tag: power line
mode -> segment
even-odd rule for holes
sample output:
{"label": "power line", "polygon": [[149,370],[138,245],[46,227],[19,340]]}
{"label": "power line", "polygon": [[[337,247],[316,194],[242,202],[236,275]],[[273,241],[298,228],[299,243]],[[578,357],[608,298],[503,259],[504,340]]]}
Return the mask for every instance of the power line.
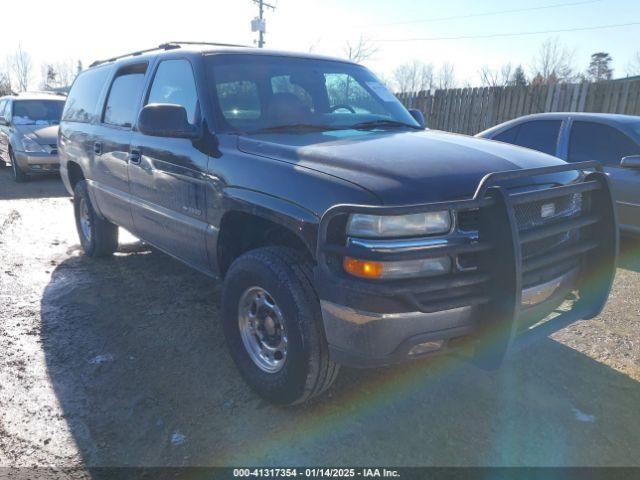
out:
{"label": "power line", "polygon": [[514,13],[519,13],[564,7],[598,3],[603,0],[584,0],[575,2],[561,3],[539,6],[495,11],[483,12],[454,16],[442,17],[437,17],[418,20],[401,21],[368,25],[373,27],[380,26],[404,25],[409,24],[426,23],[453,20],[491,16]]}
{"label": "power line", "polygon": [[631,23],[603,25],[587,27],[583,27],[564,29],[523,32],[501,33],[481,35],[469,35],[459,36],[437,37],[417,38],[383,39],[376,39],[376,41],[383,42],[401,42],[424,41],[456,40],[467,39],[480,39],[504,37],[511,37],[533,35],[570,32],[595,30],[625,27],[637,25],[640,25],[640,22],[629,22]]}

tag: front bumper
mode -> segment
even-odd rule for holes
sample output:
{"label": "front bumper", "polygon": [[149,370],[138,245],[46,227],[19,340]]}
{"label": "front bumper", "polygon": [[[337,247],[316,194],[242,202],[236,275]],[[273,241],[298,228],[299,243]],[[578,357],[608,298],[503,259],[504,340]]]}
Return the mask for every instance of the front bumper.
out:
{"label": "front bumper", "polygon": [[46,173],[59,171],[60,163],[59,158],[57,153],[31,153],[16,151],[14,157],[18,166],[22,171],[30,173]]}
{"label": "front bumper", "polygon": [[[549,326],[537,328],[546,323],[562,328],[568,321],[595,316],[601,311],[612,285],[618,246],[618,233],[615,212],[607,178],[593,161],[580,164],[490,174],[482,181],[473,199],[408,207],[337,206],[326,213],[321,222],[315,279],[321,303],[325,331],[332,357],[337,362],[353,366],[375,366],[399,362],[427,354],[445,351],[461,339],[470,340],[477,360],[487,366],[498,366],[507,351],[517,343],[528,343],[535,332],[548,334]],[[367,249],[348,243],[338,234],[349,214],[356,212],[394,215],[430,210],[450,209],[456,213],[473,209],[478,211],[478,231],[476,237],[468,237],[456,242],[395,251]],[[456,259],[469,254],[477,256],[477,268],[472,271],[457,270],[441,277],[396,281],[367,281],[348,276],[340,267],[343,256],[381,261],[404,260],[448,255]],[[589,196],[588,206],[578,215],[522,230],[518,215],[520,206],[536,205],[576,193]],[[564,171],[594,169],[580,183],[515,193],[499,185],[514,178],[530,177]],[[537,255],[530,255],[530,246],[563,232],[579,232],[571,242]],[[553,313],[567,298],[572,299],[559,316]],[[550,315],[555,317],[551,322],[540,322]]]}

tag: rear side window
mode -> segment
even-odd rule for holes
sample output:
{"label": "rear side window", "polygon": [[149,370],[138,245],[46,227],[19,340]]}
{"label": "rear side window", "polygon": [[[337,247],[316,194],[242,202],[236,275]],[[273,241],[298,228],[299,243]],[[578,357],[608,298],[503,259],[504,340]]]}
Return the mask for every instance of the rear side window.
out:
{"label": "rear side window", "polygon": [[97,121],[97,105],[100,94],[107,80],[111,68],[104,67],[88,70],[80,74],[74,82],[66,102],[62,117],[64,121],[80,122],[87,123]]}
{"label": "rear side window", "polygon": [[192,69],[190,63],[186,60],[167,60],[160,63],[155,75],[147,103],[159,103],[179,105],[184,107],[187,113],[187,117],[190,123],[195,123],[196,118],[197,98],[196,87]]}
{"label": "rear side window", "polygon": [[572,162],[595,160],[609,166],[617,166],[623,157],[631,155],[636,155],[640,154],[640,147],[633,140],[623,133],[616,129],[610,126],[593,122],[575,121],[572,125],[569,146],[568,160]]}
{"label": "rear side window", "polygon": [[103,122],[110,125],[129,128],[133,125],[136,115],[139,101],[143,91],[146,67],[146,64],[129,66],[118,72],[111,85],[104,111]]}
{"label": "rear side window", "polygon": [[7,102],[7,100],[0,100],[0,117],[6,118],[7,117],[4,112]]}
{"label": "rear side window", "polygon": [[524,147],[540,151],[552,155],[556,155],[557,143],[561,124],[561,120],[537,120],[524,123],[520,125],[515,138],[511,143]]}
{"label": "rear side window", "polygon": [[519,125],[508,129],[496,135],[491,139],[512,144],[515,143],[517,134],[520,126]]}

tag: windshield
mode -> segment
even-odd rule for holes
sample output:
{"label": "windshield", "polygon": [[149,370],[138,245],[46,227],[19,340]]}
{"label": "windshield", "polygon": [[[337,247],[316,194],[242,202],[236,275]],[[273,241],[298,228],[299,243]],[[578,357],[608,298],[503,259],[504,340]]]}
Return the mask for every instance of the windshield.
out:
{"label": "windshield", "polygon": [[396,128],[401,127],[419,128],[418,124],[404,107],[370,71],[363,67],[344,62],[306,58],[237,54],[218,54],[207,57],[209,74],[217,104],[217,113],[223,130],[234,132],[256,132],[274,130],[338,129],[356,127]]}
{"label": "windshield", "polygon": [[59,124],[64,105],[64,101],[46,100],[15,100],[13,104],[12,122],[16,125],[55,125]]}

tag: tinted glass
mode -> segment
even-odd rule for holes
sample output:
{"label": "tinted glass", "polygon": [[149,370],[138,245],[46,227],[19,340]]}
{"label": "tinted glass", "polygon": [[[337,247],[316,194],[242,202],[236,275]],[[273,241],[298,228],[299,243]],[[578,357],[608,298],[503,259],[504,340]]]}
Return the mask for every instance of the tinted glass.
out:
{"label": "tinted glass", "polygon": [[363,67],[344,62],[315,59],[264,55],[227,54],[223,55],[212,55],[207,58],[210,82],[223,130],[232,131],[258,131],[265,128],[288,127],[295,125],[315,126],[320,129],[346,128],[362,122],[381,121],[393,121],[417,127],[417,123],[404,107],[371,72]]}
{"label": "tinted glass", "polygon": [[127,127],[131,127],[136,117],[138,102],[142,93],[145,75],[142,73],[128,73],[117,76],[114,80],[111,87],[105,108],[103,121],[108,124],[118,126]]}
{"label": "tinted glass", "polygon": [[640,147],[633,140],[623,133],[616,129],[607,125],[590,122],[580,121],[575,121],[572,125],[569,146],[569,153],[568,160],[573,162],[582,161],[596,160],[606,165],[618,165],[624,156],[635,155],[640,154]]}
{"label": "tinted glass", "polygon": [[224,82],[216,84],[216,90],[218,98],[219,106],[225,118],[231,119],[234,123],[239,124],[244,120],[258,120],[262,114],[260,99],[258,93],[258,88],[255,82],[243,80],[236,81]]}
{"label": "tinted glass", "polygon": [[4,113],[7,101],[5,100],[0,100],[0,117],[2,117],[6,118],[6,116]]}
{"label": "tinted glass", "polygon": [[161,62],[156,72],[147,103],[162,103],[179,105],[185,108],[190,123],[195,123],[197,100],[196,88],[192,69],[190,63],[185,60],[169,60]]}
{"label": "tinted glass", "polygon": [[500,141],[508,143],[515,143],[517,134],[519,129],[519,125],[514,127],[513,127],[502,132],[496,135],[491,139],[495,140]]}
{"label": "tinted glass", "polygon": [[59,123],[61,118],[62,112],[64,105],[64,101],[34,100],[15,100],[13,103],[13,108],[12,123],[16,125],[54,125]]}
{"label": "tinted glass", "polygon": [[63,120],[67,121],[84,122],[89,122],[96,121],[98,116],[97,111],[97,103],[110,71],[109,67],[103,67],[85,71],[80,74],[74,82],[66,102],[63,114]]}
{"label": "tinted glass", "polygon": [[546,153],[552,155],[556,155],[558,136],[561,124],[561,120],[539,120],[528,122],[521,124],[517,132],[514,144]]}

